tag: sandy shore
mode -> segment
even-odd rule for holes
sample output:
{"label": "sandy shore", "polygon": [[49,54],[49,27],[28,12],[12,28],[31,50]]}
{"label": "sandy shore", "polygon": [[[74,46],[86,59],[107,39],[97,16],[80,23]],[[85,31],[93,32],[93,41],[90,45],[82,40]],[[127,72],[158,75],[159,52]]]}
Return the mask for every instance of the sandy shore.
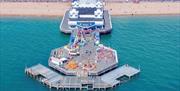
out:
{"label": "sandy shore", "polygon": [[107,3],[105,9],[109,10],[111,15],[133,15],[131,14],[136,15],[152,15],[167,14],[180,14],[180,3],[178,2],[163,2],[165,3],[158,2],[149,3],[151,2],[145,2],[143,3],[136,4],[132,3]]}
{"label": "sandy shore", "polygon": [[[5,2],[1,2],[0,5],[0,16],[11,16],[15,15],[22,16],[63,16],[65,12],[65,11],[69,9],[71,4],[69,3],[49,3],[43,2],[39,3],[25,2],[15,3]],[[106,3],[105,9],[109,10],[111,15],[149,15],[167,14],[180,14],[180,3],[178,2],[163,2],[165,3],[158,2],[154,3],[156,2],[151,3],[149,2],[143,2],[138,4],[130,3]]]}
{"label": "sandy shore", "polygon": [[71,4],[69,3],[49,3],[43,2],[39,3],[25,2],[21,3],[23,2],[19,3],[0,3],[1,4],[0,7],[0,16],[7,16],[5,15],[11,16],[15,15],[16,17],[16,15],[25,16],[63,16],[65,12],[65,11],[69,9]]}

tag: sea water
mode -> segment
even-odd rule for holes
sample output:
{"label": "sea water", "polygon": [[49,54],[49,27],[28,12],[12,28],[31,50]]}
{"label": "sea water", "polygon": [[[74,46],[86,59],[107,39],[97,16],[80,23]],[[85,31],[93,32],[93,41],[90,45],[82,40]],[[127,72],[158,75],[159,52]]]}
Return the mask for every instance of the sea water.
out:
{"label": "sea water", "polygon": [[[113,91],[180,91],[180,19],[178,15],[177,16],[130,16],[112,17],[112,23],[113,29],[111,34],[101,36],[101,43],[105,45],[113,48],[117,50],[119,62],[119,66],[124,64],[128,64],[138,68],[139,65],[141,69],[141,73],[133,79],[127,82],[116,87]],[[24,72],[24,68],[40,63],[48,67],[48,58],[52,49],[60,47],[66,45],[69,41],[69,35],[62,34],[59,30],[59,25],[62,18],[58,17],[0,17],[0,91],[56,91],[55,89],[51,89],[28,76]]]}

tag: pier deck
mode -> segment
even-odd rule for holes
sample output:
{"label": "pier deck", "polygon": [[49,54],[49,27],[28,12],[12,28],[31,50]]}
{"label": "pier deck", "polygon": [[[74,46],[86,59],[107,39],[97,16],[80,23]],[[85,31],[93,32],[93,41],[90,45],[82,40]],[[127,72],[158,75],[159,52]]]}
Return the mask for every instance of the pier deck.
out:
{"label": "pier deck", "polygon": [[[79,43],[81,42],[76,42],[76,41],[65,46],[58,48],[55,49],[51,51],[51,54],[48,62],[50,67],[51,67],[62,73],[66,75],[77,75],[77,72],[84,71],[89,75],[99,75],[103,73],[116,67],[117,67],[118,62],[117,51],[109,47],[107,47],[101,44],[95,44],[97,40],[96,39],[100,40],[99,36],[97,39],[96,34],[99,31],[94,30],[88,34],[83,33],[82,36],[84,38],[78,37],[76,37],[75,40],[80,40],[77,38],[81,38],[83,41],[84,45],[80,45]],[[55,58],[57,60],[63,59],[61,58],[65,58],[68,59],[64,63],[59,65],[54,62]],[[76,49],[79,53],[79,55],[71,55],[69,54],[71,49]],[[74,68],[73,69],[67,66],[71,61],[75,62],[76,67]],[[73,33],[70,35],[73,36],[78,35],[74,32],[76,32],[78,31],[73,31]],[[73,48],[71,48],[72,45],[74,44],[79,47]],[[72,34],[75,33],[75,35]]]}
{"label": "pier deck", "polygon": [[116,84],[121,83],[120,80],[117,79],[120,78],[124,76],[128,76],[126,77],[130,78],[135,75],[139,73],[140,71],[140,69],[135,69],[135,68],[128,65],[124,65],[120,67],[115,69],[116,70],[113,70],[110,72],[101,76],[102,81],[103,81],[111,85],[111,86],[118,85]]}
{"label": "pier deck", "polygon": [[[63,89],[64,88],[80,88],[78,89],[86,88],[86,84],[87,85],[92,85],[92,89],[106,88],[110,88],[113,87],[118,84],[122,82],[117,79],[120,78],[124,76],[128,76],[129,78],[139,73],[141,71],[137,69],[130,66],[125,65],[121,67],[117,68],[116,69],[101,76],[90,76],[82,78],[83,77],[73,76],[65,76],[58,73],[57,73],[49,68],[46,67],[40,64],[38,64],[36,65],[25,69],[26,74],[27,74],[35,78],[44,84],[48,85],[51,89],[51,87],[59,89],[59,88]],[[87,87],[88,90],[88,86]]]}
{"label": "pier deck", "polygon": [[63,77],[63,76],[55,72],[44,66],[40,64],[38,64],[29,68],[26,68],[25,71],[27,74],[38,79],[36,80],[40,80],[39,81],[44,83],[50,86],[51,86],[51,85],[55,87],[58,86],[59,81],[64,78]]}

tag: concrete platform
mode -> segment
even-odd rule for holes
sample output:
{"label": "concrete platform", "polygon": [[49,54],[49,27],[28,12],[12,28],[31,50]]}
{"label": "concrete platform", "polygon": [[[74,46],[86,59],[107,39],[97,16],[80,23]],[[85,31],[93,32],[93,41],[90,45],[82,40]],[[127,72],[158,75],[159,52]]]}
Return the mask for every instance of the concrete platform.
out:
{"label": "concrete platform", "polygon": [[[116,50],[113,49],[109,47],[107,47],[101,44],[95,44],[96,42],[96,38],[95,38],[97,31],[99,35],[99,32],[96,30],[94,30],[88,34],[85,34],[85,32],[83,34],[84,45],[83,46],[79,45],[77,49],[79,53],[80,54],[75,56],[73,55],[69,55],[70,50],[72,50],[70,44],[68,44],[65,46],[58,48],[55,49],[51,51],[51,54],[48,62],[50,67],[51,67],[60,72],[66,75],[75,75],[79,74],[76,72],[84,71],[85,69],[89,76],[94,75],[100,75],[104,73],[105,72],[117,67],[118,65],[118,59]],[[67,64],[73,60],[76,63],[78,67],[74,68],[75,69],[70,69],[65,66],[69,65]],[[52,60],[55,59],[59,60],[63,58],[66,58],[67,60],[66,62],[60,65],[53,62]],[[88,64],[93,64],[91,65],[95,67],[90,68],[88,67],[89,70],[83,68],[85,64],[86,65],[90,65]],[[77,30],[76,32],[74,31],[71,35],[71,36],[75,36],[79,34],[77,32],[81,30]],[[76,46],[78,45],[76,41],[75,43],[72,44],[77,44]],[[78,38],[75,38],[75,40],[78,40]],[[81,31],[86,31],[87,30],[83,30]],[[100,40],[100,37],[97,38]]]}
{"label": "concrete platform", "polygon": [[123,82],[117,79],[120,78],[124,76],[132,77],[136,75],[140,72],[140,70],[132,67],[133,66],[125,65],[123,66],[115,69],[110,72],[103,74],[105,75],[99,76],[93,76],[85,77],[69,76],[65,76],[58,73],[40,64],[38,64],[28,68],[25,68],[25,73],[30,76],[38,80],[44,84],[49,86],[51,88],[62,89],[66,88],[81,89],[85,88],[86,89],[90,89],[94,90],[95,89],[99,89],[103,88],[104,89],[111,88]]}

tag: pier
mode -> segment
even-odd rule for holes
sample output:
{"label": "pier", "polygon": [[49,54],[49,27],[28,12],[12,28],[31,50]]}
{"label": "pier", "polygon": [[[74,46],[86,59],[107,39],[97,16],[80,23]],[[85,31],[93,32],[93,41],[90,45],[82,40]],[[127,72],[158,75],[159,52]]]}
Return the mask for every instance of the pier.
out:
{"label": "pier", "polygon": [[65,33],[71,33],[69,43],[61,47],[53,49],[50,54],[48,61],[49,68],[46,67],[40,64],[30,67],[26,68],[25,71],[26,74],[36,79],[46,85],[50,88],[63,89],[77,89],[81,90],[84,89],[93,91],[95,89],[102,89],[104,90],[115,87],[117,85],[129,80],[136,75],[140,73],[140,69],[137,69],[127,64],[120,67],[118,65],[119,61],[118,60],[117,51],[100,43],[100,36],[102,33],[106,33],[110,32],[112,28],[110,15],[107,11],[103,9],[103,3],[98,0],[77,0],[72,3],[72,8],[66,12],[64,17],[60,26],[61,31]]}

